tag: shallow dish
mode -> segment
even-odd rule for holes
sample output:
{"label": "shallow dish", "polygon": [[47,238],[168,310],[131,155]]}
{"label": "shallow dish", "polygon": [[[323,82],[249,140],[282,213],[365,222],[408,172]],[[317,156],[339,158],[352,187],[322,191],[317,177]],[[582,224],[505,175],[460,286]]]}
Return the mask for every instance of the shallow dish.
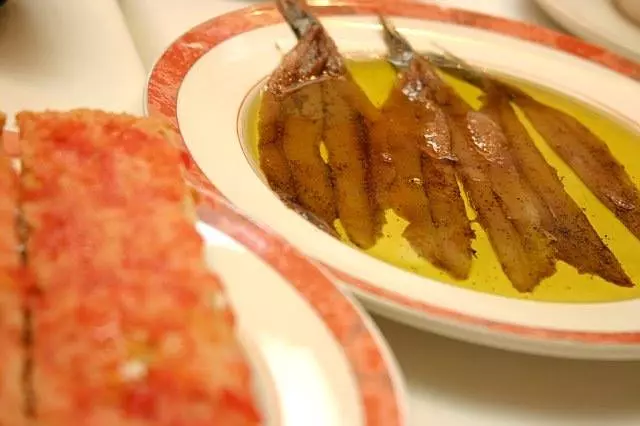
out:
{"label": "shallow dish", "polygon": [[[263,182],[252,166],[242,141],[244,99],[254,86],[275,68],[282,54],[296,42],[272,5],[248,8],[210,20],[191,30],[170,46],[153,69],[147,90],[147,106],[149,114],[167,117],[178,127],[185,142],[185,162],[204,184],[210,180],[217,190],[257,221],[267,224],[303,251],[322,262],[374,311],[413,325],[458,338],[508,349],[568,357],[622,359],[640,359],[640,299],[611,303],[547,303],[506,298],[449,285],[408,272],[375,259],[326,235],[284,206]],[[563,93],[612,116],[637,132],[640,119],[640,86],[627,77],[640,77],[640,67],[599,48],[558,33],[524,24],[474,13],[409,2],[378,3],[374,2],[323,2],[315,8],[342,51],[379,55],[385,52],[375,14],[382,13],[389,16],[417,49],[428,50],[441,46],[475,64]]]}

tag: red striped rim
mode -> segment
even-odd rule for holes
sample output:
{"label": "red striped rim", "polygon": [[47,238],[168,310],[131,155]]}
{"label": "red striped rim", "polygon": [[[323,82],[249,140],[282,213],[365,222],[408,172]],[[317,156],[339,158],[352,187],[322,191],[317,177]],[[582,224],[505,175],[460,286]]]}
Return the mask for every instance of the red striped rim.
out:
{"label": "red striped rim", "polygon": [[201,219],[233,238],[270,265],[294,287],[318,314],[342,348],[347,358],[356,381],[362,405],[366,426],[400,426],[405,424],[405,414],[402,390],[398,388],[400,379],[399,372],[390,370],[390,354],[384,352],[378,340],[357,309],[340,291],[335,284],[303,255],[279,236],[260,227],[235,210],[226,199],[211,191],[213,187],[207,182],[203,185],[201,179],[191,173],[187,175],[189,181],[203,197],[202,202],[212,209],[213,214],[202,216]]}
{"label": "red striped rim", "polygon": [[[634,79],[640,79],[640,65],[606,50],[570,36],[548,29],[524,23],[463,10],[446,8],[404,0],[340,0],[336,1],[323,1],[321,5],[312,6],[313,12],[319,16],[336,15],[363,15],[380,14],[445,22],[492,31],[553,48],[599,64]],[[251,30],[283,22],[277,10],[271,3],[249,7],[214,18],[195,27],[178,38],[165,52],[156,64],[151,74],[147,89],[147,109],[149,114],[162,117],[168,120],[179,130],[177,115],[177,103],[178,93],[183,80],[193,65],[206,53],[224,41]],[[587,344],[611,344],[640,345],[640,332],[610,333],[537,328],[487,320],[414,300],[397,292],[384,289],[338,270],[329,268],[343,281],[369,296],[386,301],[415,313],[429,317],[516,336],[550,342],[563,342],[570,341]],[[184,161],[203,185],[213,188],[184,145]]]}

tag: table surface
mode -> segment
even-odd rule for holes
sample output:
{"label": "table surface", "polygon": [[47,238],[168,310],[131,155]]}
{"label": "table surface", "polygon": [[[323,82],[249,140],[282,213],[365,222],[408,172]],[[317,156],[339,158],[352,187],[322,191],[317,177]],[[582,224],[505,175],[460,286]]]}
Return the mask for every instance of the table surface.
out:
{"label": "table surface", "polygon": [[[169,43],[188,28],[210,17],[250,4],[245,0],[78,0],[9,0],[8,6],[0,12],[0,109],[10,114],[20,109],[90,107],[142,114],[142,94],[147,72],[154,61]],[[640,363],[589,362],[562,360],[522,355],[471,345],[415,330],[380,318],[375,318],[397,357],[405,375],[409,390],[410,426],[465,426],[556,426],[636,426],[640,424]],[[466,8],[557,28],[530,0],[439,0],[440,5]]]}

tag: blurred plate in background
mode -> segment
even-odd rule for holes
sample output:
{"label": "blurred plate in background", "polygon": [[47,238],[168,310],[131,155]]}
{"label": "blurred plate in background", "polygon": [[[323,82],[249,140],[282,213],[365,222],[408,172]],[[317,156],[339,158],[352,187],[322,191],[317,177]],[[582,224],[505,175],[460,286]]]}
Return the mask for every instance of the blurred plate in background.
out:
{"label": "blurred plate in background", "polygon": [[[574,34],[640,62],[640,26],[635,25],[630,19],[626,18],[616,6],[612,0],[590,0],[586,2],[582,0],[537,0],[538,5],[561,25]],[[626,0],[631,2],[640,4],[640,0]]]}

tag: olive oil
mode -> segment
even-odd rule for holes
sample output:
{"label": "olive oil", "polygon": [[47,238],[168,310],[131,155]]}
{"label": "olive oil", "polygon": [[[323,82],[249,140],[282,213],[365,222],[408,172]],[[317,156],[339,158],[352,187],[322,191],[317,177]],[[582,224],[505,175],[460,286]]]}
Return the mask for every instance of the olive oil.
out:
{"label": "olive oil", "polygon": [[[587,216],[601,237],[617,257],[637,287],[631,288],[620,288],[596,276],[578,274],[574,268],[562,262],[557,263],[557,273],[545,280],[531,293],[523,294],[515,290],[503,272],[486,234],[475,221],[472,226],[477,235],[472,245],[477,254],[474,260],[470,278],[463,281],[456,280],[439,270],[417,255],[403,238],[402,233],[407,223],[392,212],[386,211],[387,224],[383,236],[374,247],[366,251],[370,255],[401,268],[432,279],[466,288],[508,297],[554,302],[568,302],[581,303],[618,301],[640,297],[640,243],[616,218],[582,183],[572,171],[547,145],[522,114],[518,111],[519,116],[548,162],[557,170],[567,191],[585,210]],[[516,85],[542,102],[571,114],[592,130],[598,136],[607,142],[613,154],[625,167],[637,186],[640,181],[640,161],[634,161],[640,148],[640,136],[624,124],[605,113],[586,106],[564,95],[527,83],[511,80]],[[382,106],[395,81],[395,70],[382,59],[350,59],[349,67],[355,79],[376,106]],[[244,143],[252,165],[257,168],[258,113],[260,98],[254,95],[243,120]],[[479,108],[481,92],[476,88],[452,77],[442,75],[473,108]],[[336,225],[346,244],[350,245],[338,221]],[[466,200],[469,218],[474,218],[475,214]]]}

